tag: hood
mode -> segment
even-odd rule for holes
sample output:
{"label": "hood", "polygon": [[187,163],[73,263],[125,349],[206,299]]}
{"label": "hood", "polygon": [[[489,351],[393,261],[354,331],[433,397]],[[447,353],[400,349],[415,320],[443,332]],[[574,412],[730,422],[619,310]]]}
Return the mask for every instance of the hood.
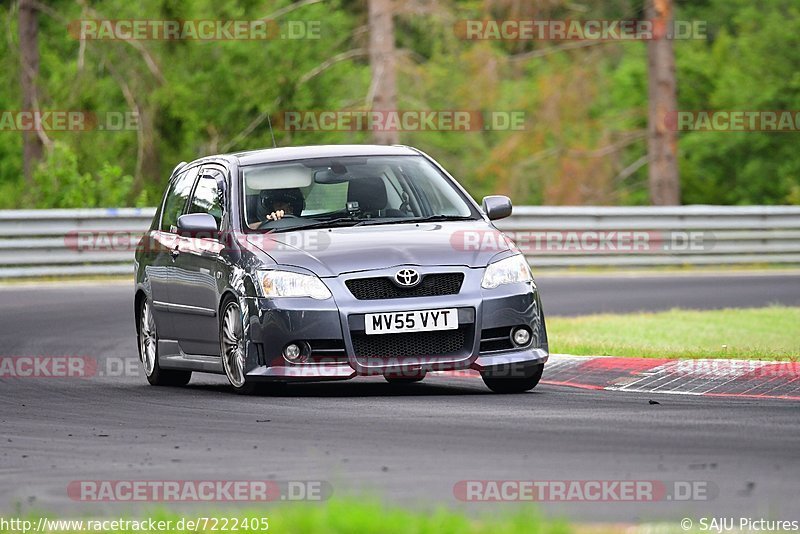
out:
{"label": "hood", "polygon": [[513,249],[513,244],[502,233],[484,221],[416,223],[296,231],[273,234],[248,234],[247,241],[267,254],[279,265],[300,267],[309,270],[322,277],[337,276],[344,273],[388,268],[403,265],[454,265],[472,267],[484,267],[496,254]]}

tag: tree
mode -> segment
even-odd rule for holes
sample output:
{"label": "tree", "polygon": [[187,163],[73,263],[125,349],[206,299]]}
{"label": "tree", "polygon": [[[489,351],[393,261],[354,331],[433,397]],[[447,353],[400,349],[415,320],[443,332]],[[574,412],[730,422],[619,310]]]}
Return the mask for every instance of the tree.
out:
{"label": "tree", "polygon": [[653,38],[648,42],[648,94],[649,98],[648,133],[649,183],[651,204],[656,205],[680,205],[680,186],[677,156],[677,131],[670,127],[666,118],[677,112],[677,103],[674,48],[670,34],[673,23],[673,9],[672,0],[646,0],[645,16],[652,23],[654,30]]}
{"label": "tree", "polygon": [[[370,92],[373,111],[384,112],[390,112],[396,110],[397,103],[396,74],[396,62],[393,15],[394,11],[393,0],[368,0],[369,54],[372,77]],[[375,130],[372,135],[375,144],[399,144],[399,131]]]}
{"label": "tree", "polygon": [[[22,110],[29,111],[38,110],[38,99],[37,82],[39,70],[38,29],[37,11],[34,0],[20,0],[18,26],[20,49],[20,75],[22,94]],[[26,180],[30,185],[33,180],[33,173],[37,163],[42,159],[44,144],[41,137],[45,133],[34,130],[32,131],[23,131],[23,172]]]}

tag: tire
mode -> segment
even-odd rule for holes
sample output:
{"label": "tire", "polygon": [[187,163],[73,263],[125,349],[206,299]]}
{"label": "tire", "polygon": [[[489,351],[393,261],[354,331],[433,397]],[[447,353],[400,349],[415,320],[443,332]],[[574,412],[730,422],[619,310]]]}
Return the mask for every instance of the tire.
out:
{"label": "tire", "polygon": [[158,337],[150,303],[146,297],[142,301],[139,312],[139,327],[137,332],[139,356],[145,375],[149,383],[154,386],[184,386],[190,382],[192,371],[165,370],[160,367],[158,349]]}
{"label": "tire", "polygon": [[395,385],[405,385],[415,383],[422,381],[425,378],[426,374],[424,372],[420,374],[415,376],[390,376],[384,375],[385,380],[390,384]]}
{"label": "tire", "polygon": [[266,384],[248,380],[244,372],[244,368],[246,357],[244,336],[242,330],[242,316],[240,307],[236,301],[230,298],[225,301],[221,308],[220,321],[220,348],[224,371],[233,389],[237,394],[250,395],[265,393],[279,392],[285,384],[279,383],[270,384],[269,389]]}
{"label": "tire", "polygon": [[492,376],[487,373],[482,373],[482,378],[486,386],[495,393],[502,394],[522,393],[530,390],[536,387],[540,380],[544,369],[544,364],[540,364],[534,367],[533,373],[529,376],[523,377],[512,377]]}

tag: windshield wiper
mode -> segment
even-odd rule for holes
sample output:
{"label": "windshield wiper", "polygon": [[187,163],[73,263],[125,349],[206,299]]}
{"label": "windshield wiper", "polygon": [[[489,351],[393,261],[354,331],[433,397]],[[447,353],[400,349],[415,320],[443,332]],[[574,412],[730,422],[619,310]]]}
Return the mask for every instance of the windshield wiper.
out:
{"label": "windshield wiper", "polygon": [[355,225],[359,224],[362,220],[349,217],[341,217],[333,219],[321,221],[305,225],[304,224],[288,226],[269,230],[269,233],[279,233],[289,231],[319,228]]}
{"label": "windshield wiper", "polygon": [[434,215],[432,216],[413,218],[400,218],[384,219],[380,218],[374,219],[366,219],[357,223],[356,226],[369,225],[383,225],[392,224],[415,223],[433,222],[442,221],[457,221],[476,220],[471,216],[438,215]]}

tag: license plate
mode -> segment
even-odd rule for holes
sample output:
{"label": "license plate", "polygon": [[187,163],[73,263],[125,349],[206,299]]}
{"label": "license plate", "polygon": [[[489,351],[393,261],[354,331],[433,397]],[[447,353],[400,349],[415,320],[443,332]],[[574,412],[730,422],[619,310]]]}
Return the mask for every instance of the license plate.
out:
{"label": "license plate", "polygon": [[378,334],[420,332],[458,329],[458,314],[456,308],[449,309],[428,310],[401,312],[374,313],[365,315],[365,330],[367,335]]}

